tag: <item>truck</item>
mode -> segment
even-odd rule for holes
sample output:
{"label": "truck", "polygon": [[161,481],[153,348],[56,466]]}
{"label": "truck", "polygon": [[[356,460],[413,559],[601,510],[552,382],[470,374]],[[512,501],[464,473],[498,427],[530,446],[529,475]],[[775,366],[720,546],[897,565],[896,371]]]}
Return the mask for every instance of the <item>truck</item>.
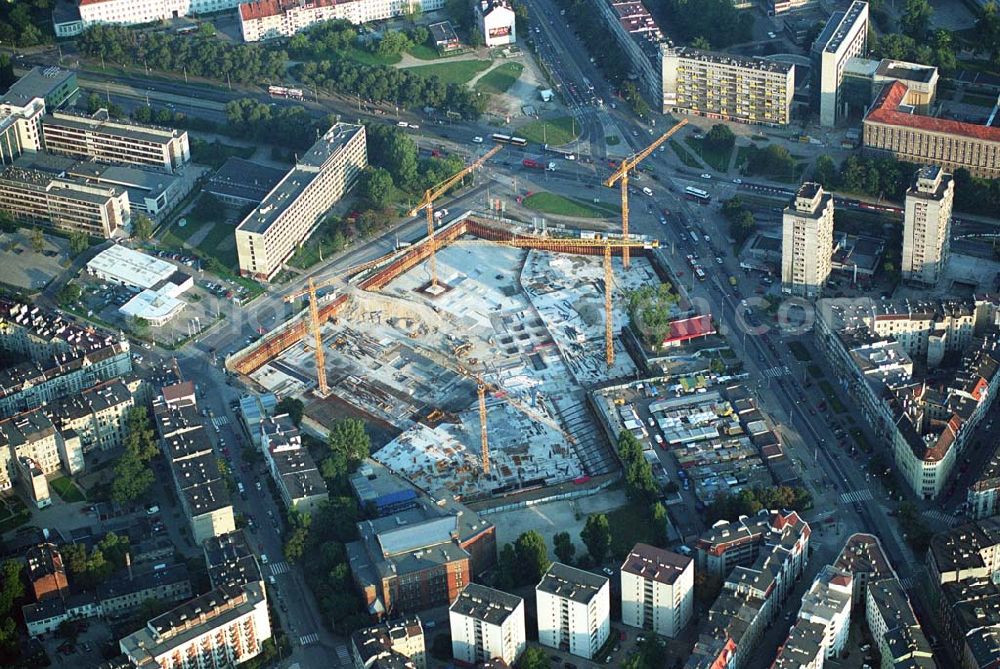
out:
{"label": "truck", "polygon": [[551,171],[556,171],[556,163],[552,161],[548,161],[540,156],[530,156],[524,158],[522,161],[522,165],[527,168]]}

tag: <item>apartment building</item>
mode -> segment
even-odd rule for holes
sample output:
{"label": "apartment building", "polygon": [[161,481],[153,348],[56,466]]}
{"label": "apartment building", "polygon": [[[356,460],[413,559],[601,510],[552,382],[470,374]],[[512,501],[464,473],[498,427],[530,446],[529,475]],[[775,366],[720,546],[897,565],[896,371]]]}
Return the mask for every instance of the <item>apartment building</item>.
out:
{"label": "apartment building", "polygon": [[660,635],[676,638],[688,624],[693,612],[694,560],[690,557],[641,543],[635,545],[621,566],[621,596],[622,622],[626,625],[647,630]]}
{"label": "apartment building", "polygon": [[755,57],[746,57],[702,51],[688,47],[664,48],[662,59],[662,109],[664,113],[675,112],[695,114],[715,119],[773,126],[782,126],[791,122],[791,108],[794,91],[795,66]]}
{"label": "apartment building", "polygon": [[834,12],[812,47],[813,88],[818,95],[817,104],[821,126],[833,127],[846,116],[846,102],[843,95],[842,85],[849,58],[866,56],[869,19],[869,7],[867,2],[855,0],[846,11]]}
{"label": "apartment building", "polygon": [[261,570],[243,529],[209,538],[202,544],[210,582],[213,588],[226,584],[242,585],[263,580]]}
{"label": "apartment building", "polygon": [[25,556],[27,565],[27,578],[36,601],[41,601],[48,598],[64,598],[69,595],[69,588],[65,569],[61,555],[57,547],[51,543],[42,543],[28,549]]}
{"label": "apartment building", "polygon": [[221,669],[242,663],[258,655],[261,651],[263,642],[272,637],[263,583],[254,582],[239,586],[226,584],[195,598],[148,622],[146,626],[120,640],[119,648],[136,669]]}
{"label": "apartment building", "polygon": [[57,6],[53,11],[53,21],[55,33],[58,37],[70,37],[78,35],[91,26],[99,24],[135,25],[165,21],[185,16],[218,12],[239,6],[240,0],[80,0],[74,8],[64,8]]}
{"label": "apartment building", "polygon": [[62,398],[47,407],[54,422],[61,433],[73,432],[79,438],[83,454],[95,450],[108,451],[122,446],[126,429],[126,416],[135,405],[134,395],[138,390],[139,380],[131,380],[132,389],[121,378],[96,385],[87,389],[78,395]]}
{"label": "apartment building", "polygon": [[168,173],[173,173],[190,161],[190,148],[187,131],[112,120],[101,110],[92,116],[55,111],[44,116],[41,120],[43,147],[48,152],[101,162],[131,165],[156,169]]}
{"label": "apartment building", "polygon": [[982,469],[977,478],[968,488],[966,498],[966,515],[971,520],[980,520],[1000,514],[1000,445],[997,445],[990,460],[984,464]]}
{"label": "apartment building", "polygon": [[[818,304],[816,338],[842,381],[858,401],[862,416],[892,450],[896,470],[916,494],[930,500],[941,493],[962,452],[967,447],[1000,388],[1000,339],[994,322],[995,306],[992,299],[954,300],[875,301],[865,298],[821,300]],[[960,355],[958,365],[950,372],[927,377],[914,375],[914,359],[930,370],[939,366],[948,352]]]}
{"label": "apartment building", "polygon": [[826,627],[822,624],[814,622],[798,617],[792,624],[785,642],[779,647],[777,655],[770,669],[823,669],[825,662],[824,645]]}
{"label": "apartment building", "polygon": [[286,507],[305,513],[313,513],[320,504],[327,500],[329,495],[326,485],[313,459],[307,449],[303,448],[299,432],[286,413],[262,420],[260,426],[262,446],[271,475]]}
{"label": "apartment building", "polygon": [[796,553],[800,553],[808,543],[810,531],[807,524],[794,512],[762,511],[755,516],[741,518],[736,521],[719,521],[695,541],[695,573],[703,573],[708,579],[723,580],[735,567],[749,565],[755,562],[764,548],[778,544],[791,546]]}
{"label": "apartment building", "polygon": [[46,476],[54,475],[62,469],[69,475],[74,475],[84,470],[84,462],[83,451],[80,440],[71,433],[62,434],[56,429],[51,420],[40,408],[0,421],[0,463],[4,470],[0,474],[0,489],[8,489],[13,476],[13,463],[16,458],[25,457],[34,461]]}
{"label": "apartment building", "polygon": [[426,647],[423,627],[419,617],[410,617],[357,630],[351,636],[351,645],[353,665],[354,669],[367,669],[389,667],[396,669],[426,669]]}
{"label": "apartment building", "polygon": [[607,578],[556,562],[552,564],[535,589],[539,641],[541,645],[560,650],[587,659],[594,659],[598,650],[602,648],[610,633],[610,607],[609,582]]}
{"label": "apartment building", "polygon": [[918,169],[913,185],[906,191],[901,269],[904,281],[930,287],[936,286],[941,279],[946,268],[949,256],[951,215],[954,196],[954,179],[935,164]]}
{"label": "apartment building", "polygon": [[875,641],[882,659],[882,669],[892,669],[901,666],[932,669],[937,666],[933,659],[933,653],[914,613],[905,589],[897,578],[889,578],[869,583],[867,590],[865,616],[871,636]]}
{"label": "apartment building", "polygon": [[896,574],[888,560],[880,541],[874,534],[855,533],[849,537],[833,565],[837,569],[852,574],[852,591],[851,595],[852,607],[863,606],[866,600],[867,587],[868,583],[885,578],[895,578]]}
{"label": "apartment building", "polygon": [[807,181],[800,186],[791,204],[783,210],[781,274],[782,292],[809,298],[819,297],[832,270],[834,204],[832,195],[824,191],[821,185]]}
{"label": "apartment building", "polygon": [[27,456],[19,456],[12,459],[14,466],[14,480],[20,483],[26,498],[32,502],[39,510],[51,505],[51,498],[46,475],[35,460]]}
{"label": "apartment building", "polygon": [[15,221],[68,231],[81,231],[98,238],[111,238],[122,234],[122,229],[128,226],[132,214],[127,190],[113,186],[93,184],[71,177],[59,177],[42,171],[9,166],[0,173],[0,210],[9,214]]}
{"label": "apartment building", "polygon": [[635,0],[596,0],[595,5],[607,27],[628,63],[632,72],[637,78],[639,91],[646,97],[653,108],[658,107],[663,99],[662,68],[663,51],[672,46],[661,31],[655,20],[642,2]]}
{"label": "apartment building", "polygon": [[819,572],[802,600],[797,619],[820,625],[824,629],[820,644],[826,658],[840,658],[847,643],[850,627],[850,617],[852,606],[853,578],[849,572],[827,565]]}
{"label": "apartment building", "polygon": [[366,143],[364,126],[339,123],[332,127],[319,139],[251,213],[236,227],[236,241],[241,275],[268,282],[281,268],[283,264],[314,231],[322,216],[352,187],[367,164]]}
{"label": "apartment building", "polygon": [[915,114],[905,103],[909,87],[899,80],[883,88],[863,120],[863,144],[867,152],[877,154],[890,154],[902,161],[920,164],[935,164],[950,172],[960,168],[967,169],[972,175],[992,179],[1000,177],[1000,127],[985,125]]}
{"label": "apartment building", "polygon": [[131,563],[127,561],[127,569],[113,575],[107,580],[97,586],[97,595],[103,616],[107,618],[117,618],[125,616],[137,610],[150,600],[160,601],[168,603],[186,600],[192,596],[192,589],[187,566],[183,563],[160,563],[147,569],[133,570]]}
{"label": "apartment building", "polygon": [[457,661],[471,665],[498,658],[512,667],[526,646],[524,603],[522,598],[474,583],[469,583],[456,599],[449,609],[449,616],[453,656]]}
{"label": "apartment building", "polygon": [[239,17],[242,36],[246,43],[282,37],[289,37],[317,23],[338,19],[358,25],[402,16],[412,8],[424,13],[442,9],[445,4],[444,0],[349,0],[343,3],[332,0],[313,0],[309,3],[298,0],[254,0],[239,3]]}

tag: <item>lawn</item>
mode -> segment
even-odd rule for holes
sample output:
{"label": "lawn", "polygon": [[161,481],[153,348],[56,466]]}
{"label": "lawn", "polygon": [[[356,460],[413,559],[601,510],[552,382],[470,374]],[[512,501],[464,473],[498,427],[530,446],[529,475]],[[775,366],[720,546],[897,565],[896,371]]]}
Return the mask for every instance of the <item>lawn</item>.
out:
{"label": "lawn", "polygon": [[421,76],[428,77],[437,76],[443,84],[466,84],[480,72],[490,67],[492,61],[484,60],[465,60],[439,63],[405,68],[405,71]]}
{"label": "lawn", "polygon": [[476,89],[486,92],[500,94],[504,93],[511,88],[520,76],[523,70],[523,65],[519,63],[509,62],[501,65],[488,72],[480,78],[476,84]]}
{"label": "lawn", "polygon": [[231,269],[236,268],[238,261],[236,249],[234,227],[223,222],[216,222],[214,227],[196,248],[206,255],[214,257],[226,267]]}
{"label": "lawn", "polygon": [[355,47],[351,47],[335,55],[363,64],[371,66],[382,65],[393,65],[397,63],[402,59],[401,55],[397,54],[389,56],[380,56],[363,49]]}
{"label": "lawn", "polygon": [[671,139],[669,142],[671,148],[686,167],[701,168],[701,164],[690,154],[686,148],[675,140]]}
{"label": "lawn", "polygon": [[414,46],[406,52],[412,56],[421,60],[435,60],[441,57],[441,56],[437,50],[425,44],[420,44]]}
{"label": "lawn", "polygon": [[732,154],[732,147],[727,151],[720,151],[713,147],[709,147],[706,143],[704,139],[697,139],[692,136],[687,136],[684,141],[710,166],[717,171],[724,173],[728,171],[730,161]]}
{"label": "lawn", "polygon": [[616,135],[615,135],[605,137],[606,144],[609,146],[615,146],[621,143],[621,139]]}
{"label": "lawn", "polygon": [[819,385],[832,409],[835,413],[840,414],[844,413],[846,410],[842,403],[837,396],[831,384],[825,380],[821,380]]}
{"label": "lawn", "polygon": [[793,341],[788,344],[789,349],[795,358],[801,362],[811,361],[812,357],[805,345],[797,341]]}
{"label": "lawn", "polygon": [[580,200],[570,198],[547,192],[539,192],[531,195],[523,200],[524,206],[539,212],[548,214],[588,218],[608,218],[620,214],[620,208],[614,205],[603,203],[594,204]]}
{"label": "lawn", "polygon": [[754,146],[742,146],[737,149],[736,167],[741,170],[743,174],[750,176],[759,176],[773,180],[788,183],[799,183],[808,163],[802,162],[803,158],[792,153],[791,157],[794,161],[791,175],[787,171],[780,173],[765,173],[754,171],[750,169],[750,159],[757,152],[761,150]]}
{"label": "lawn", "polygon": [[575,124],[575,119],[568,116],[547,120],[536,120],[516,129],[515,134],[526,139],[530,142],[558,146],[566,144],[575,139],[580,135],[581,128]]}
{"label": "lawn", "polygon": [[0,534],[13,530],[23,525],[29,521],[31,517],[31,513],[20,499],[16,497],[10,497],[0,503]]}
{"label": "lawn", "polygon": [[65,502],[69,503],[86,501],[86,498],[78,487],[74,484],[72,480],[67,477],[60,477],[49,481],[49,486],[54,489],[61,499]]}

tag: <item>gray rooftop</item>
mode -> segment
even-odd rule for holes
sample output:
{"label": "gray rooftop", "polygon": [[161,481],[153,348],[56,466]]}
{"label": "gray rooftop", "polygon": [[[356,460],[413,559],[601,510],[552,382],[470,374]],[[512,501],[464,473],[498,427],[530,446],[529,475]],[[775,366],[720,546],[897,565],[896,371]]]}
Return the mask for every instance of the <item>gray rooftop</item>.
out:
{"label": "gray rooftop", "polygon": [[474,583],[470,583],[459,595],[451,606],[450,611],[495,625],[501,625],[523,602],[522,598],[505,592]]}
{"label": "gray rooftop", "polygon": [[703,51],[689,47],[680,47],[675,50],[681,57],[697,61],[773,73],[786,74],[794,69],[794,64],[778,62],[758,57],[733,55],[727,53]]}
{"label": "gray rooftop", "polygon": [[287,172],[283,170],[236,157],[230,157],[210,178],[205,187],[205,191],[224,197],[236,198],[256,203],[261,202],[270,191],[279,183]]}
{"label": "gray rooftop", "polygon": [[582,603],[589,603],[598,593],[601,588],[608,583],[608,579],[603,576],[555,562],[550,567],[537,586],[535,590]]}
{"label": "gray rooftop", "polygon": [[214,588],[226,583],[233,583],[240,585],[253,581],[260,581],[262,577],[260,569],[243,530],[236,531],[213,537],[206,540],[203,546],[210,580]]}
{"label": "gray rooftop", "polygon": [[176,138],[185,134],[185,131],[130,122],[115,121],[62,111],[45,114],[42,119],[43,126],[61,127],[118,137],[123,137],[133,140],[154,144],[164,145]]}
{"label": "gray rooftop", "polygon": [[12,85],[0,100],[0,104],[7,104],[20,107],[27,105],[31,100],[38,98],[45,99],[56,89],[76,74],[72,71],[54,67],[44,68],[36,66]]}

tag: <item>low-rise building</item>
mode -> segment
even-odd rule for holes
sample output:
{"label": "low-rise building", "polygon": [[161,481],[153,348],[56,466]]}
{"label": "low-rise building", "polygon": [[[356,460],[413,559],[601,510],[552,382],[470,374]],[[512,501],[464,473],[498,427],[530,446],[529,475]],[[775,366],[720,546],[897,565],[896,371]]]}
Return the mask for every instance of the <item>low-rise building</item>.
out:
{"label": "low-rise building", "polygon": [[640,543],[635,545],[621,566],[621,594],[622,622],[626,625],[651,631],[657,634],[674,638],[678,637],[690,620],[693,612],[694,586],[694,562],[692,558]]}
{"label": "low-rise building", "polygon": [[286,172],[280,169],[236,157],[230,157],[209,179],[202,190],[229,204],[240,207],[258,205],[281,180]]}
{"label": "low-rise building", "polygon": [[595,659],[597,653],[608,639],[610,632],[610,592],[608,578],[559,563],[553,563],[535,589],[539,640],[541,645],[560,650],[587,659]]}
{"label": "low-rise building", "polygon": [[426,652],[423,626],[419,618],[413,617],[373,626],[355,631],[351,636],[352,657],[354,669],[367,669],[389,667],[396,669],[426,669]]}
{"label": "low-rise building", "polygon": [[461,663],[472,665],[498,657],[512,667],[526,646],[524,610],[523,598],[470,582],[459,595],[449,609],[449,615],[453,657]]}
{"label": "low-rise building", "polygon": [[187,567],[182,563],[167,564],[161,562],[150,569],[133,570],[130,564],[125,571],[120,572],[98,585],[97,594],[103,616],[110,618],[117,618],[135,611],[150,599],[166,602],[177,602],[189,599],[193,595]]}
{"label": "low-rise building", "polygon": [[221,669],[242,663],[260,654],[263,642],[272,636],[263,584],[258,581],[239,586],[228,584],[216,588],[149,621],[146,626],[122,639],[119,644],[121,651],[137,669],[187,669],[195,666],[201,669]]}
{"label": "low-rise building", "polygon": [[140,3],[133,0],[80,0],[68,6],[57,3],[53,11],[53,26],[57,37],[71,37],[81,34],[85,29],[95,25],[105,24],[122,25],[136,25],[156,23],[190,15],[213,13],[233,8],[239,5],[240,0],[144,0]]}
{"label": "low-rise building", "polygon": [[45,473],[34,459],[24,456],[13,457],[15,479],[21,484],[27,498],[39,509],[45,508],[51,504],[51,498]]}
{"label": "low-rise building", "polygon": [[101,615],[101,606],[92,593],[82,593],[77,595],[71,595],[64,599],[54,597],[22,607],[22,613],[29,636],[36,638],[44,634],[55,632],[64,621],[71,620],[83,620]]}
{"label": "low-rise building", "polygon": [[325,482],[308,450],[303,447],[299,430],[294,425],[289,415],[282,414],[262,420],[260,426],[262,447],[273,479],[287,508],[306,513],[313,513],[328,497],[328,492]]}
{"label": "low-rise building", "polygon": [[38,602],[48,598],[63,599],[69,595],[69,589],[66,573],[61,554],[56,546],[51,543],[43,543],[32,547],[26,552],[27,572],[27,578],[35,598]]}

